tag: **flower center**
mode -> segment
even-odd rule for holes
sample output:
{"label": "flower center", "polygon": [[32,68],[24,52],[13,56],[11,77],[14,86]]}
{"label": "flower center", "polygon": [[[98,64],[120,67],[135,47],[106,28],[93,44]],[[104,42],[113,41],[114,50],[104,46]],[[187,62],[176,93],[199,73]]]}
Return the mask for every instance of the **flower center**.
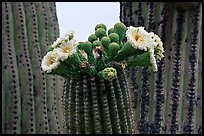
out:
{"label": "flower center", "polygon": [[51,57],[50,60],[50,65],[54,63],[55,59],[55,57]]}
{"label": "flower center", "polygon": [[144,38],[139,34],[137,33],[135,37],[134,37],[136,41],[139,41],[144,42]]}
{"label": "flower center", "polygon": [[71,52],[72,48],[72,46],[67,46],[63,48],[63,53],[67,53]]}
{"label": "flower center", "polygon": [[108,74],[108,77],[111,77],[115,74],[112,72],[108,72],[107,76]]}

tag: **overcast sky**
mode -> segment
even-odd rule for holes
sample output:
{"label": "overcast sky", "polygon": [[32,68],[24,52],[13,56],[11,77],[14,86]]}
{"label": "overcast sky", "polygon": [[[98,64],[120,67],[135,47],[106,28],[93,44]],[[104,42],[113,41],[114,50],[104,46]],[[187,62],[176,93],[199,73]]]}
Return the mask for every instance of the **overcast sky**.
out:
{"label": "overcast sky", "polygon": [[59,24],[60,32],[60,37],[70,31],[74,31],[75,35],[74,39],[78,41],[87,41],[87,39],[90,34],[94,33],[94,29],[97,23],[104,23],[107,27],[108,29],[113,26],[116,22],[119,22],[119,2],[56,2],[57,14]]}

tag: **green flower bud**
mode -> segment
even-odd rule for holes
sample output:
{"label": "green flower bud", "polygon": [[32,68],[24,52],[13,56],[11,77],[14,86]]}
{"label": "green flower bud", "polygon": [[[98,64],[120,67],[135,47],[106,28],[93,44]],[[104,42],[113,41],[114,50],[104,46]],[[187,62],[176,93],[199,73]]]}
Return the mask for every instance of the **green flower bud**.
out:
{"label": "green flower bud", "polygon": [[111,34],[107,36],[110,38],[111,42],[114,42],[119,43],[119,35],[116,33],[111,33]]}
{"label": "green flower bud", "polygon": [[110,28],[108,31],[108,35],[111,35],[109,34],[114,33],[114,28]]}
{"label": "green flower bud", "polygon": [[117,73],[116,69],[115,69],[112,67],[108,67],[103,70],[99,72],[98,71],[98,75],[99,77],[109,81],[111,81],[115,79],[117,75]]}
{"label": "green flower bud", "polygon": [[101,40],[101,44],[102,42],[103,47],[108,48],[108,47],[111,42],[110,38],[106,36],[107,37],[103,37]]}
{"label": "green flower bud", "polygon": [[110,61],[114,60],[120,47],[118,43],[114,42],[110,44],[108,48],[109,57],[108,60]]}
{"label": "green flower bud", "polygon": [[123,23],[119,22],[115,24],[114,27],[114,32],[118,34],[120,39],[120,41],[121,43],[125,35],[125,33],[127,29],[127,28]]}
{"label": "green flower bud", "polygon": [[102,45],[101,41],[97,40],[95,40],[92,44],[93,49],[94,48],[98,46],[101,46]]}
{"label": "green flower bud", "polygon": [[98,28],[95,33],[96,36],[100,39],[105,36],[107,36],[106,32],[104,28]]}
{"label": "green flower bud", "polygon": [[92,50],[92,43],[89,41],[85,41],[87,42],[79,42],[78,47],[79,49],[83,50],[88,54],[90,54]]}
{"label": "green flower bud", "polygon": [[103,28],[106,32],[107,28],[105,25],[106,24],[101,23],[99,24],[97,24],[95,28],[95,31],[100,28]]}
{"label": "green flower bud", "polygon": [[91,34],[88,38],[88,42],[89,41],[92,43],[96,40],[98,39],[96,35],[95,34]]}

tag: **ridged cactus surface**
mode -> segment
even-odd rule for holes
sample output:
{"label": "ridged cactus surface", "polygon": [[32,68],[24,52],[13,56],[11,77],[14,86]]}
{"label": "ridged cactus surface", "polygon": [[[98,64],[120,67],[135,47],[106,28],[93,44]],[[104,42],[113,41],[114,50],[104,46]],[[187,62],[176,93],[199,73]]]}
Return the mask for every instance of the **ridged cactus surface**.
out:
{"label": "ridged cactus surface", "polygon": [[63,115],[61,95],[62,85],[63,85],[62,78],[57,76],[47,75],[42,71],[41,66],[42,56],[44,56],[48,49],[48,45],[54,41],[59,36],[58,23],[56,15],[56,7],[54,2],[3,2],[2,5],[2,133],[5,134],[15,133],[19,134],[54,133],[63,133]]}
{"label": "ridged cactus surface", "polygon": [[66,127],[66,133],[71,134],[125,134],[129,134],[134,133],[134,128],[133,111],[131,111],[130,104],[131,104],[130,97],[126,75],[122,72],[119,72],[117,77],[113,81],[109,81],[101,79],[97,77],[92,77],[85,74],[81,80],[67,79],[64,84],[63,95],[64,114],[65,116],[64,123]]}
{"label": "ridged cactus surface", "polygon": [[160,36],[165,50],[164,57],[161,61],[158,61],[158,72],[154,73],[150,71],[147,67],[141,68],[137,67],[127,70],[129,84],[131,89],[134,113],[134,117],[136,121],[136,133],[140,133],[144,134],[151,133],[157,134],[158,133],[168,133],[166,134],[182,133],[193,134],[202,133],[202,57],[202,13],[202,3],[196,2],[186,2],[185,4],[180,2],[173,3],[159,2],[120,2],[120,20],[127,26],[133,25],[134,26],[144,26],[149,32],[152,31]]}

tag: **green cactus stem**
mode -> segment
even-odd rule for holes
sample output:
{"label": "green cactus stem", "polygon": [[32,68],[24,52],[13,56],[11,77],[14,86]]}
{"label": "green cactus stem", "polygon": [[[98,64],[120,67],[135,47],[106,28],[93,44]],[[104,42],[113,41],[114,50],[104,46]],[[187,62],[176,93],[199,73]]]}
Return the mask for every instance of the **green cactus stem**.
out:
{"label": "green cactus stem", "polygon": [[58,35],[58,25],[56,17],[55,5],[54,3],[12,2],[4,2],[2,6],[2,13],[4,20],[2,27],[3,41],[2,49],[4,55],[3,58],[3,67],[5,71],[3,82],[3,93],[5,97],[3,107],[4,107],[3,114],[2,130],[4,134],[13,133],[21,134],[52,133],[63,133],[63,127],[61,121],[63,118],[62,112],[60,113],[57,111],[62,111],[61,98],[61,83],[59,82],[63,78],[56,77],[52,77],[49,75],[45,75],[40,66],[42,57],[47,52],[49,43],[51,43]]}
{"label": "green cactus stem", "polygon": [[[149,30],[147,31],[152,31],[158,34],[161,38],[161,40],[165,49],[164,58],[157,62],[158,68],[158,72],[154,74],[150,71],[145,72],[145,70],[137,67],[128,69],[126,70],[128,77],[129,85],[131,93],[131,97],[134,103],[133,114],[136,121],[136,126],[143,122],[143,129],[139,127],[135,128],[135,133],[141,133],[166,134],[177,133],[181,134],[186,133],[196,134],[202,132],[201,126],[201,115],[202,115],[200,102],[202,99],[201,95],[202,86],[201,82],[202,80],[201,71],[202,58],[200,57],[202,53],[201,48],[202,50],[202,31],[200,31],[202,27],[201,23],[202,15],[199,11],[202,7],[202,3],[197,2],[177,3],[172,3],[166,2],[162,3],[146,2],[133,2],[129,3],[125,2],[120,2],[120,20],[127,26],[131,25],[136,26],[143,26]],[[149,94],[147,89],[143,88],[149,88]],[[137,116],[139,113],[141,116]],[[137,79],[137,81],[133,80]]]}
{"label": "green cactus stem", "polygon": [[67,83],[67,86],[73,86],[66,88],[66,93],[63,94],[70,94],[64,97],[64,102],[66,109],[64,110],[65,120],[66,127],[69,134],[77,133],[82,134],[97,134],[128,133],[132,133],[133,128],[132,127],[133,120],[132,119],[132,115],[129,110],[130,105],[129,98],[129,93],[127,87],[126,82],[124,78],[119,79],[116,77],[112,82],[96,77],[92,77],[88,75],[83,75],[82,80],[83,81],[71,79],[72,85],[68,85],[71,83]]}

